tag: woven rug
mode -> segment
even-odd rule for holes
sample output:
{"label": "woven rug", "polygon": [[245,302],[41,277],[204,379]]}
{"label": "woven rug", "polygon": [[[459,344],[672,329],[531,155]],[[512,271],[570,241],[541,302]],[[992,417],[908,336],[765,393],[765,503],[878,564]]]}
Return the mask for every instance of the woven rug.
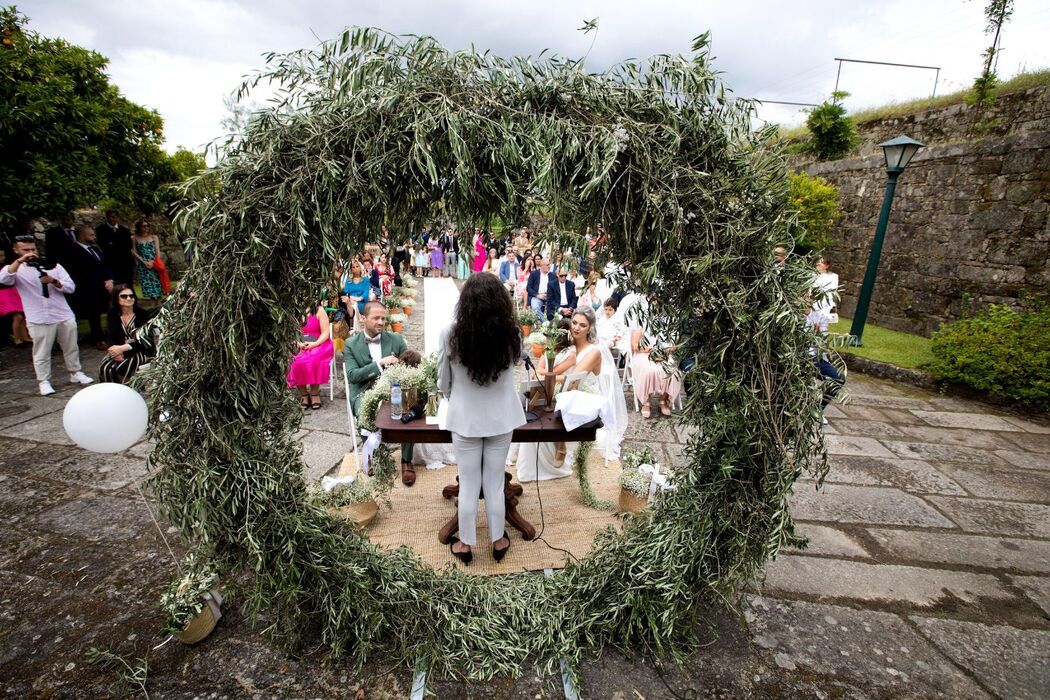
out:
{"label": "woven rug", "polygon": [[[543,540],[524,541],[517,530],[507,528],[513,545],[502,562],[497,563],[492,559],[484,503],[480,501],[477,530],[479,546],[474,548],[474,559],[466,570],[473,574],[492,575],[563,568],[570,557],[583,558],[589,551],[595,534],[606,527],[620,528],[621,522],[613,510],[603,511],[590,508],[581,503],[579,486],[574,476],[539,482],[530,482],[523,484],[524,492],[519,502],[519,512],[532,523]],[[390,495],[391,507],[382,507],[366,533],[372,541],[385,548],[409,547],[433,568],[440,569],[448,565],[463,566],[437,538],[438,530],[456,514],[455,500],[441,498],[442,487],[456,482],[457,470],[454,465],[435,470],[417,467],[417,481],[410,489],[398,480]],[[614,506],[619,492],[618,479],[620,464],[612,461],[607,465],[595,449],[589,457],[590,483],[598,498],[610,501]],[[351,465],[353,457],[350,453],[343,465]],[[514,477],[513,467],[507,468]]]}

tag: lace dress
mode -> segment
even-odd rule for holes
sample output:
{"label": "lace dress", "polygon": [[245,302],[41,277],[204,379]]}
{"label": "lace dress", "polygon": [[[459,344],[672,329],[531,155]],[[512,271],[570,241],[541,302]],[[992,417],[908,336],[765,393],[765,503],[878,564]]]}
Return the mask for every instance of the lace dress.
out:
{"label": "lace dress", "polygon": [[[574,443],[566,443],[567,452],[564,459],[557,461],[557,443],[551,442],[523,443],[519,446],[516,468],[518,482],[526,482],[563,478],[572,475],[573,471],[572,465],[576,447]],[[580,380],[576,386],[570,388],[597,394],[602,392],[598,374],[588,373],[586,377]],[[555,366],[565,361],[569,355],[572,347],[558,354],[555,359]],[[577,362],[591,352],[599,352],[598,347],[592,345],[581,352]],[[571,375],[571,368],[564,372]]]}

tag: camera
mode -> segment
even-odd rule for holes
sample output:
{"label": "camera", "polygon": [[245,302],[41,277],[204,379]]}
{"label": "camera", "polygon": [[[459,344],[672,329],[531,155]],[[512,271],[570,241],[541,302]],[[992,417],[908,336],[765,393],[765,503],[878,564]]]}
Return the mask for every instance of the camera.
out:
{"label": "camera", "polygon": [[[48,275],[47,271],[56,267],[57,263],[50,261],[46,258],[39,256],[33,256],[25,261],[26,265],[37,270],[41,278]],[[49,298],[49,293],[48,284],[44,283],[41,290],[42,294],[45,298]]]}

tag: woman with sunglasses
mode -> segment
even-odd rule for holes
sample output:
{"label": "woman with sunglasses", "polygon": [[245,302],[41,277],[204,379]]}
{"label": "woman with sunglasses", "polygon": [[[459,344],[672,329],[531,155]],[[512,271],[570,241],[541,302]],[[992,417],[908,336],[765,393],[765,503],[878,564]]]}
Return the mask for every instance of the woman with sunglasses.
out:
{"label": "woman with sunglasses", "polygon": [[108,314],[107,339],[109,347],[99,370],[99,382],[127,383],[141,365],[146,363],[154,356],[156,349],[150,334],[142,329],[152,317],[153,313],[139,307],[133,289],[124,284],[117,284],[112,288],[111,295],[112,306]]}

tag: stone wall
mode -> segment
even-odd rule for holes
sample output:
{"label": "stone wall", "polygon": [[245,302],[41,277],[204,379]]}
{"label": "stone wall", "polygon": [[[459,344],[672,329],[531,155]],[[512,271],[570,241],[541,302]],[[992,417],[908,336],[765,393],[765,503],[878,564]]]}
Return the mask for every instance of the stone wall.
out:
{"label": "stone wall", "polygon": [[[170,219],[163,215],[149,215],[144,217],[149,222],[151,231],[157,236],[160,243],[161,255],[172,279],[179,279],[187,267],[183,246],[176,236]],[[88,224],[93,228],[104,221],[104,214],[101,210],[93,209],[74,210],[75,225]],[[44,239],[44,232],[58,223],[41,218],[30,221],[30,229],[40,242],[42,250]],[[135,219],[122,218],[121,223],[133,231]]]}
{"label": "stone wall", "polygon": [[944,144],[981,138],[991,138],[1050,131],[1050,88],[1039,87],[999,95],[992,106],[982,109],[963,103],[920,111],[907,115],[860,123],[857,128],[861,141],[857,151],[860,156],[882,154],[877,144],[903,134],[929,145]]}
{"label": "stone wall", "polygon": [[[868,320],[880,326],[927,335],[961,315],[965,296],[978,305],[996,302],[1017,305],[1026,294],[1050,292],[1050,228],[1047,209],[1050,198],[1050,128],[1003,137],[927,147],[919,153],[899,180]],[[887,180],[881,155],[805,165],[808,174],[822,176],[839,187],[843,217],[833,233],[834,244],[826,252],[841,281],[841,312],[848,316],[854,312]],[[902,133],[922,139],[923,134],[911,132],[905,123],[886,127],[873,141]]]}

